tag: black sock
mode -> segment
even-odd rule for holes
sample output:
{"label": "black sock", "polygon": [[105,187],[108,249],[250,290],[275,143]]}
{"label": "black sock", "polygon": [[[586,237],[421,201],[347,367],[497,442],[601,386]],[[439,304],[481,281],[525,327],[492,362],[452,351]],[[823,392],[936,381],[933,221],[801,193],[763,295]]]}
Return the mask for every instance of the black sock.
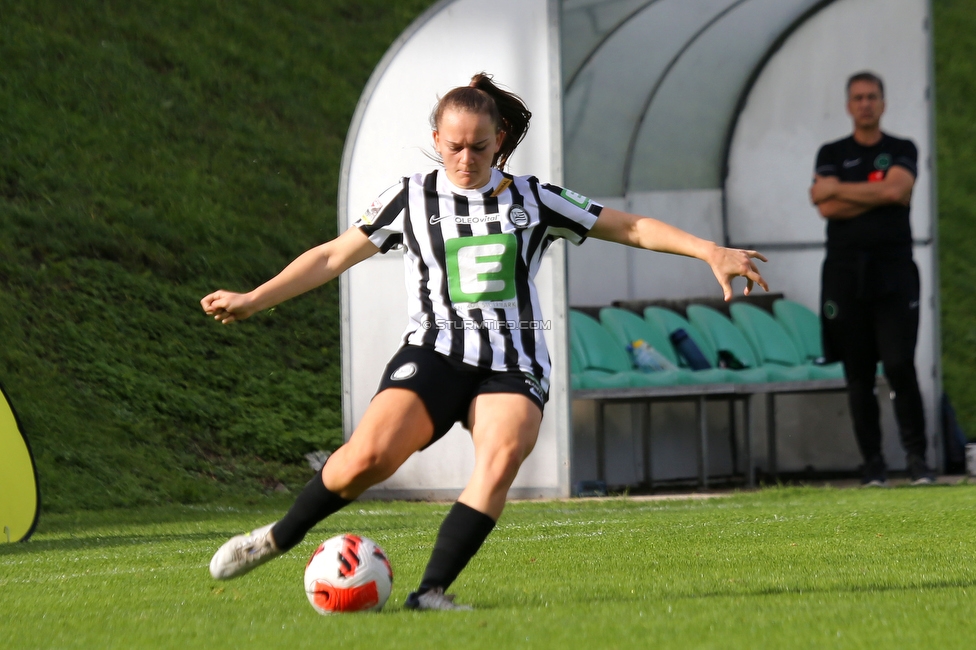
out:
{"label": "black sock", "polygon": [[307,533],[321,520],[343,508],[351,502],[330,491],[324,486],[322,478],[322,469],[304,487],[285,516],[275,524],[271,531],[277,547],[283,551],[288,550],[300,543]]}
{"label": "black sock", "polygon": [[480,548],[496,524],[491,517],[457,501],[441,525],[435,545],[417,593],[422,594],[436,587],[448,588]]}

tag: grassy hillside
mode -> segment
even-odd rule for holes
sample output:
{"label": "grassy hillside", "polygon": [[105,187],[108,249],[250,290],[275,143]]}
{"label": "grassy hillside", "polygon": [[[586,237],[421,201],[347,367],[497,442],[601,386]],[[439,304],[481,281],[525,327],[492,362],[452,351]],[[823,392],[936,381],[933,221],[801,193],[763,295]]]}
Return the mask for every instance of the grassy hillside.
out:
{"label": "grassy hillside", "polygon": [[954,403],[964,429],[971,439],[976,439],[976,290],[976,135],[976,0],[934,0],[933,5],[935,18],[937,135],[943,366],[945,389]]}
{"label": "grassy hillside", "polygon": [[308,476],[301,454],[339,441],[341,420],[336,286],[299,299],[240,327],[219,327],[201,313],[198,300],[213,288],[246,289],[275,273],[300,251],[335,234],[337,177],[344,136],[362,88],[385,49],[430,0],[299,0],[271,3],[257,0],[75,1],[40,0],[29,3],[0,0],[0,329],[0,377],[29,434],[39,467],[45,508],[52,510],[215,498],[229,485],[256,494],[281,482],[294,486]]}
{"label": "grassy hillside", "polygon": [[[198,299],[213,288],[246,289],[267,278],[308,246],[334,235],[337,176],[346,129],[365,81],[389,44],[432,0],[294,0],[272,3],[249,0],[96,1],[0,1],[0,377],[29,433],[38,463],[46,510],[212,500],[226,494],[257,496],[281,483],[293,487],[307,478],[302,454],[339,441],[341,421],[336,287],[328,287],[235,327],[218,327],[199,311]],[[976,223],[976,1],[935,0],[945,383],[971,436],[976,432],[976,280],[974,230]]]}

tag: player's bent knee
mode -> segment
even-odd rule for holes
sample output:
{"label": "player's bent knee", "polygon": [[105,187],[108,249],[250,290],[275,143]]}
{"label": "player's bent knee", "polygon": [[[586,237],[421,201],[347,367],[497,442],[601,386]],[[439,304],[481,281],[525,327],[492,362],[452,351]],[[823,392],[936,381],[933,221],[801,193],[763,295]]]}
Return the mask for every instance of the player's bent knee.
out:
{"label": "player's bent knee", "polygon": [[522,445],[509,445],[494,451],[490,456],[487,466],[488,479],[493,483],[501,484],[510,483],[518,472],[522,463],[527,455],[527,452]]}
{"label": "player's bent knee", "polygon": [[353,448],[346,448],[335,468],[330,473],[335,479],[338,484],[344,487],[353,486],[372,485],[388,478],[394,473],[401,463],[387,450],[381,449],[370,445]]}
{"label": "player's bent knee", "polygon": [[359,477],[378,477],[387,478],[395,472],[399,465],[391,454],[383,450],[375,450],[370,452],[361,454],[354,460],[352,471]]}

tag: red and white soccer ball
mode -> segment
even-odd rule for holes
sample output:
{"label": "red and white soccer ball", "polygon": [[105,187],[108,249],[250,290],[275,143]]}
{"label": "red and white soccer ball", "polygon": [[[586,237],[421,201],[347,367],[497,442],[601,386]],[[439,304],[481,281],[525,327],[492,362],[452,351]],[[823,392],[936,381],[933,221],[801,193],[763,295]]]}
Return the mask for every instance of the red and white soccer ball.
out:
{"label": "red and white soccer ball", "polygon": [[313,607],[321,614],[346,613],[364,611],[379,611],[389,598],[392,586],[393,574],[389,560],[383,550],[372,539],[349,534],[344,534],[329,539],[320,544],[307,563],[304,576],[306,594]]}

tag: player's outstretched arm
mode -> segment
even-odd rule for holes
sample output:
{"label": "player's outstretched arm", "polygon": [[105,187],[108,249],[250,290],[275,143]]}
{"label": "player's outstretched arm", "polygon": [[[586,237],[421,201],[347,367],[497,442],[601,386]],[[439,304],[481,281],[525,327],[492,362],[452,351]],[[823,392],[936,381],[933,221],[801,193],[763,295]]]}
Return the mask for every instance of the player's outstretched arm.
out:
{"label": "player's outstretched arm", "polygon": [[708,263],[722,288],[725,300],[732,300],[731,280],[736,277],[745,277],[748,282],[743,294],[748,295],[756,283],[768,292],[768,285],[759,272],[754,260],[768,261],[763,255],[755,251],[726,248],[697,237],[678,228],[657,220],[605,207],[588,235],[596,238],[645,249],[697,258]]}
{"label": "player's outstretched arm", "polygon": [[359,228],[351,228],[337,238],[307,251],[297,258],[275,277],[248,293],[241,293],[219,290],[208,295],[200,301],[204,312],[225,324],[245,319],[258,312],[267,309],[328,282],[352,266],[380,251]]}

